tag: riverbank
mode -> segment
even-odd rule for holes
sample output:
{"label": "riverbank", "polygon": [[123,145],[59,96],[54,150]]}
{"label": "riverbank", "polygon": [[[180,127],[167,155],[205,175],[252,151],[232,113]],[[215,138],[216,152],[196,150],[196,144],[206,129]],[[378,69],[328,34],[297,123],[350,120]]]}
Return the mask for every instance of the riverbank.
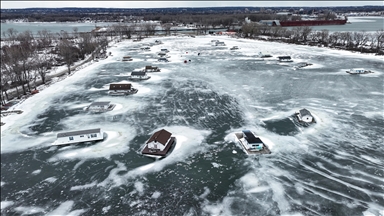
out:
{"label": "riverbank", "polygon": [[[71,74],[67,74],[68,71],[66,66],[62,66],[51,69],[47,76],[47,80],[46,85],[42,83],[41,79],[36,81],[36,88],[38,92],[42,91],[48,87],[67,78],[68,76],[72,76],[80,70],[85,68],[95,63],[92,59],[93,59],[93,55],[88,55],[84,60],[74,63],[74,66],[71,67]],[[369,56],[373,56],[374,54],[367,52],[367,53],[352,51],[340,48],[330,47],[321,46],[321,44],[299,44],[287,43],[282,40],[276,39],[266,36],[261,36],[257,38],[249,39],[250,40],[258,40],[273,43],[289,44],[293,45],[302,46],[311,46],[330,50],[337,50],[342,51],[359,54],[363,54]],[[11,89],[8,93],[9,100],[5,101],[13,105],[7,110],[14,110],[15,105],[22,102],[34,94],[28,93],[27,95],[23,95],[19,98],[17,98],[17,94],[15,89]],[[116,45],[123,41],[115,39],[110,42],[109,48]],[[231,37],[233,36],[215,35],[217,36],[211,36],[214,38]],[[157,38],[162,38],[158,36],[154,36]],[[107,53],[111,52],[108,49]],[[101,61],[104,59],[98,59]],[[133,40],[131,39],[125,39],[128,40]]]}

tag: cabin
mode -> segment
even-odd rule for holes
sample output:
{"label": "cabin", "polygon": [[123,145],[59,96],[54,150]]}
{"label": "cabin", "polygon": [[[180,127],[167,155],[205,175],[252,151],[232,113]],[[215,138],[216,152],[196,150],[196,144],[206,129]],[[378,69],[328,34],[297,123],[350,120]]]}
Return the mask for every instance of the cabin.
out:
{"label": "cabin", "polygon": [[160,72],[161,70],[156,66],[145,66],[144,72]]}
{"label": "cabin", "polygon": [[143,69],[135,69],[131,72],[145,72],[145,70]]}
{"label": "cabin", "polygon": [[297,69],[298,69],[309,66],[313,65],[313,64],[305,62],[300,62],[302,63],[298,63],[295,67]]}
{"label": "cabin", "polygon": [[243,130],[242,132],[244,139],[248,142],[245,142],[246,148],[249,150],[253,149],[256,150],[262,150],[263,146],[263,142],[260,139],[260,138],[254,136],[254,134],[249,130]]}
{"label": "cabin", "polygon": [[347,71],[346,72],[350,74],[362,74],[373,73],[372,71],[361,68],[353,68],[355,69],[351,69]]}
{"label": "cabin", "polygon": [[162,44],[162,41],[158,40],[155,40],[155,44],[156,44],[159,45],[157,44]]}
{"label": "cabin", "polygon": [[226,46],[224,42],[221,42],[219,41],[215,43],[215,46]]}
{"label": "cabin", "polygon": [[100,112],[112,110],[115,106],[115,104],[111,104],[110,101],[102,101],[98,102],[94,102],[89,105],[86,109],[87,111],[96,112]]}
{"label": "cabin", "polygon": [[125,84],[119,83],[115,83],[117,84],[110,84],[109,91],[108,93],[111,95],[125,95],[134,94],[138,92],[138,90],[132,87],[133,86],[129,83]]}
{"label": "cabin", "polygon": [[211,45],[214,45],[212,46],[216,45],[217,42],[219,42],[219,40],[211,40]]}
{"label": "cabin", "polygon": [[262,58],[269,58],[273,56],[269,54],[264,54],[261,52],[259,52],[259,57]]}
{"label": "cabin", "polygon": [[297,112],[296,111],[296,115],[297,117],[299,122],[310,123],[315,123],[315,120],[311,113],[306,109],[302,109]]}
{"label": "cabin", "polygon": [[142,154],[146,156],[154,157],[158,158],[161,157],[165,157],[170,151],[173,146],[176,142],[176,138],[171,136],[173,135],[168,131],[164,129],[161,129],[153,134],[148,140],[145,144],[145,145],[142,151]]}
{"label": "cabin", "polygon": [[278,56],[279,61],[282,62],[292,62],[293,61],[290,56]]}
{"label": "cabin", "polygon": [[137,72],[133,71],[130,76],[128,76],[129,79],[136,80],[145,80],[150,78],[150,76],[148,76],[146,72],[142,71],[141,72]]}
{"label": "cabin", "polygon": [[159,54],[158,52],[159,57],[162,58],[170,58],[170,56],[165,53],[160,52]]}
{"label": "cabin", "polygon": [[94,141],[103,140],[104,138],[103,131],[99,128],[95,128],[97,129],[91,129],[75,131],[66,132],[57,134],[57,140],[51,145],[63,145],[74,144],[78,143]]}
{"label": "cabin", "polygon": [[249,130],[242,130],[241,133],[235,133],[236,136],[240,144],[244,151],[247,155],[262,154],[270,154],[271,152],[266,144],[258,137],[254,135],[254,133]]}
{"label": "cabin", "polygon": [[146,46],[144,47],[139,48],[144,51],[150,51],[150,47]]}
{"label": "cabin", "polygon": [[233,47],[229,49],[231,50],[238,50],[240,48],[237,46],[233,46]]}
{"label": "cabin", "polygon": [[132,61],[133,59],[132,60],[131,56],[124,56],[122,60],[123,61]]}
{"label": "cabin", "polygon": [[169,60],[168,59],[164,57],[161,57],[157,60],[160,62],[169,62]]}
{"label": "cabin", "polygon": [[166,53],[170,52],[166,49],[161,49],[161,52]]}

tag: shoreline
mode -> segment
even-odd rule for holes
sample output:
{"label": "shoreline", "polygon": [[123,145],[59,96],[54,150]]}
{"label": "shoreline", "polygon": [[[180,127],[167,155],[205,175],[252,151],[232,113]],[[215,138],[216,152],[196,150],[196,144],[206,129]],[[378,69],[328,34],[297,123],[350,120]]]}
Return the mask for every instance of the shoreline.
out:
{"label": "shoreline", "polygon": [[[76,73],[93,65],[98,62],[92,60],[92,55],[89,55],[86,59],[71,67],[71,74],[67,74],[67,70],[66,66],[59,66],[58,68],[54,69],[49,72],[47,77],[49,81],[46,81],[46,84],[42,84],[41,80],[36,80],[36,89],[40,92],[44,90],[50,86],[67,78],[74,75]],[[371,53],[365,53],[348,50],[322,46],[313,46],[305,44],[301,44],[287,43],[283,41],[279,40],[258,39],[250,38],[237,38],[229,36],[219,35],[202,35],[203,37],[210,36],[213,38],[220,37],[230,38],[238,40],[249,40],[256,41],[264,43],[276,43],[280,45],[295,46],[299,47],[300,46],[306,47],[310,47],[323,50],[333,54],[339,55],[341,51],[343,55],[354,55],[363,57],[374,57],[378,59],[382,59],[382,55],[378,55]],[[15,101],[16,103],[12,105],[9,109],[1,111],[13,111],[18,105],[22,103],[26,100],[34,96],[35,95],[30,93],[26,95],[22,95],[20,99],[17,99],[16,90],[12,88],[12,92],[7,93],[11,99],[6,101],[8,103]],[[112,40],[110,45],[108,46],[107,53],[109,53],[111,48],[119,44],[133,39],[124,39],[122,40]],[[155,38],[174,37],[178,36],[154,36],[145,38],[143,39]],[[102,61],[108,58],[108,57],[98,60]],[[54,71],[59,70],[59,73]]]}

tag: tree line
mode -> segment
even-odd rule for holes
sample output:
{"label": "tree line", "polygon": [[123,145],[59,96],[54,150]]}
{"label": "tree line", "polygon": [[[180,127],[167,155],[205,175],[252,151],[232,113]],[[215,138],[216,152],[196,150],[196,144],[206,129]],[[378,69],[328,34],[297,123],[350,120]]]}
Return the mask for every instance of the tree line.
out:
{"label": "tree line", "polygon": [[378,30],[373,33],[363,31],[347,32],[329,32],[329,30],[324,29],[320,31],[313,31],[310,26],[302,26],[289,28],[278,26],[273,26],[261,25],[257,23],[249,23],[243,25],[241,29],[242,33],[240,35],[245,38],[261,38],[258,36],[269,36],[271,40],[279,40],[287,43],[304,44],[340,48],[347,50],[369,53],[375,53],[379,55],[384,55],[384,29]]}
{"label": "tree line", "polygon": [[39,84],[46,84],[47,80],[47,74],[53,67],[58,66],[67,65],[67,74],[71,74],[71,65],[78,60],[84,60],[85,56],[93,53],[99,50],[106,50],[108,43],[107,37],[103,35],[96,37],[94,33],[90,32],[84,33],[79,33],[75,27],[71,37],[66,30],[56,34],[51,33],[46,30],[39,31],[35,37],[30,30],[18,33],[15,29],[11,28],[3,32],[3,36],[7,38],[7,44],[1,47],[1,96],[1,102],[4,106],[5,101],[9,99],[8,90],[15,89],[18,99],[22,95],[26,95],[36,89]]}

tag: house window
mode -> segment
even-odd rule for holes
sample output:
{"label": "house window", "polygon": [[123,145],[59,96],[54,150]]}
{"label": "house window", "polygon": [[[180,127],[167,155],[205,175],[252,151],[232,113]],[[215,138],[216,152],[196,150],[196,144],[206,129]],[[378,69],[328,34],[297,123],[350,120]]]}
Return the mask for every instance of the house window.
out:
{"label": "house window", "polygon": [[75,139],[71,136],[70,138],[69,136],[69,140],[73,140]]}
{"label": "house window", "polygon": [[97,137],[97,134],[91,134],[91,138]]}
{"label": "house window", "polygon": [[81,138],[85,136],[84,135],[80,135]]}

